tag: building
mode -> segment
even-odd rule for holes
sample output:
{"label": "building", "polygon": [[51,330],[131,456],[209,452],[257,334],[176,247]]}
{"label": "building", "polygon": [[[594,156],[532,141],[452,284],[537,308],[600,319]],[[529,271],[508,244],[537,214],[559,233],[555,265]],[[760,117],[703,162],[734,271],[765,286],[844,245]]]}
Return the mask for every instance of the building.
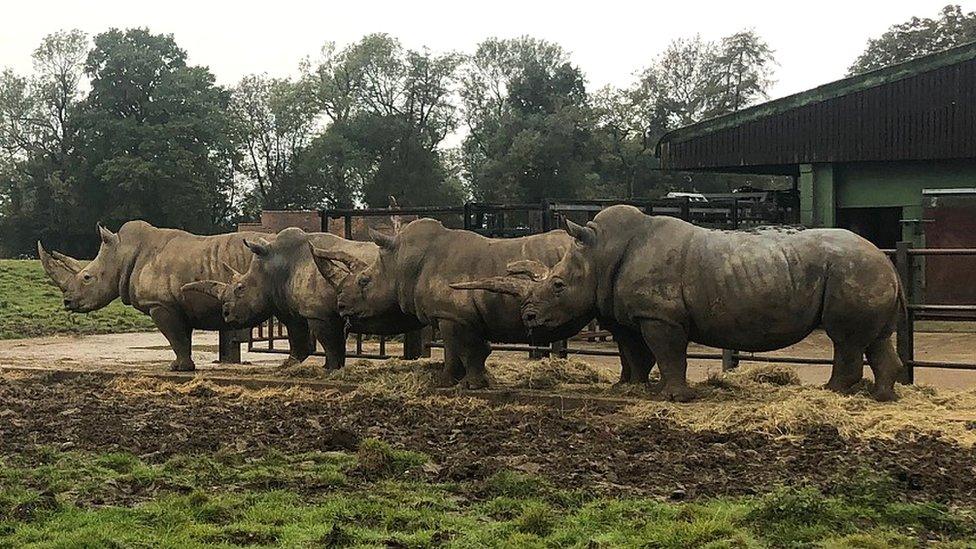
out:
{"label": "building", "polygon": [[850,228],[884,248],[892,248],[898,240],[912,241],[917,247],[926,245],[927,224],[937,231],[939,241],[951,241],[957,246],[976,247],[976,231],[971,220],[976,218],[976,101],[976,44],[970,44],[873,72],[833,82],[823,86],[669,132],[659,142],[657,152],[663,169],[737,173],[792,175],[799,195],[801,224],[810,226]]}

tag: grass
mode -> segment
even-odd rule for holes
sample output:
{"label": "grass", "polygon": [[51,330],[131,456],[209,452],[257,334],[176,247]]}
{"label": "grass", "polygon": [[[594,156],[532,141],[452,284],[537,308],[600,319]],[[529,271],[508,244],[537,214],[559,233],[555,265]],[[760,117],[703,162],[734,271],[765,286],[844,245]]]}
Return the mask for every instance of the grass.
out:
{"label": "grass", "polygon": [[427,457],[369,440],[354,454],[323,452],[288,455],[271,452],[257,459],[226,452],[210,456],[177,456],[161,463],[149,463],[127,453],[92,454],[45,449],[35,454],[7,458],[0,467],[0,546],[55,547],[247,546],[452,547],[800,547],[814,544],[829,547],[914,547],[926,543],[965,548],[976,532],[972,510],[951,509],[937,504],[900,502],[887,479],[866,474],[837,484],[836,493],[826,494],[808,487],[784,487],[764,496],[677,503],[560,489],[540,477],[505,470],[483,481],[448,484],[427,481],[423,470]]}
{"label": "grass", "polygon": [[104,309],[86,314],[72,314],[63,309],[61,292],[49,280],[38,260],[0,260],[0,339],[26,338],[59,334],[101,334],[153,330],[153,325],[149,317],[117,300]]}

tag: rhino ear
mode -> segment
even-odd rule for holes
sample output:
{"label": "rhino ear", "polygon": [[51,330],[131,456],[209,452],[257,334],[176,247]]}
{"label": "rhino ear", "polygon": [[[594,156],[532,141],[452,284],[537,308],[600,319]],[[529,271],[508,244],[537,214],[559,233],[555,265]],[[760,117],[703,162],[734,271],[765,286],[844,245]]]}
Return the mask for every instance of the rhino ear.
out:
{"label": "rhino ear", "polygon": [[48,253],[44,248],[41,242],[37,241],[37,249],[39,258],[46,273],[59,288],[65,289],[70,281],[74,278],[75,274],[82,269],[82,265],[75,259],[57,252]]}
{"label": "rhino ear", "polygon": [[565,219],[565,230],[579,243],[584,246],[593,246],[596,242],[596,232],[588,225],[584,227],[575,223],[569,219]]}
{"label": "rhino ear", "polygon": [[238,271],[232,266],[228,263],[224,261],[225,262],[221,262],[222,266],[232,273],[232,278],[242,276],[242,273]]}
{"label": "rhino ear", "polygon": [[513,276],[498,276],[475,281],[454,283],[448,285],[455,290],[482,290],[524,298],[530,290],[534,282],[521,277]]}
{"label": "rhino ear", "polygon": [[354,272],[365,270],[368,265],[364,261],[357,257],[344,251],[319,248],[312,246],[312,254],[318,263],[319,260],[327,260],[333,262],[339,262],[345,265],[349,271]]}
{"label": "rhino ear", "polygon": [[338,289],[347,276],[351,275],[351,271],[337,263],[333,256],[333,251],[314,247],[315,245],[309,244],[314,262],[320,273],[329,283],[334,289]]}
{"label": "rhino ear", "polygon": [[97,230],[99,234],[101,240],[104,244],[109,245],[114,245],[119,242],[119,238],[118,234],[114,233],[107,229],[99,223],[97,223]]}
{"label": "rhino ear", "polygon": [[393,250],[395,246],[395,237],[390,236],[370,228],[368,231],[370,239],[382,249],[389,251]]}
{"label": "rhino ear", "polygon": [[258,236],[255,240],[251,241],[247,239],[243,240],[245,246],[247,246],[256,256],[263,257],[269,254],[270,249],[268,241]]}
{"label": "rhino ear", "polygon": [[203,281],[197,281],[185,284],[181,286],[181,290],[183,293],[192,292],[208,295],[217,299],[219,299],[227,285],[226,283],[212,280],[205,280]]}
{"label": "rhino ear", "polygon": [[511,275],[527,277],[534,281],[540,281],[545,279],[549,276],[550,268],[540,262],[532,260],[521,260],[512,262],[507,265],[507,273]]}

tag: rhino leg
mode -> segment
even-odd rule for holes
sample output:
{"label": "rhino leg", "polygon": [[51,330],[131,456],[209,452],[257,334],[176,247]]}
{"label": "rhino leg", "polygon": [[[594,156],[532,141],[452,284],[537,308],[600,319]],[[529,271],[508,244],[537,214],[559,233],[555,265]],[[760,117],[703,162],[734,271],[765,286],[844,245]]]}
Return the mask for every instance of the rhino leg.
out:
{"label": "rhino leg", "polygon": [[832,373],[824,388],[843,394],[849,394],[853,388],[863,377],[863,364],[864,346],[844,341],[834,340],[834,355]]}
{"label": "rhino leg", "polygon": [[450,387],[455,385],[465,376],[465,369],[456,345],[454,344],[447,344],[445,339],[444,358],[444,363],[442,369],[436,374],[435,385],[439,387]]}
{"label": "rhino leg", "polygon": [[[485,361],[490,353],[490,346],[486,340],[469,330],[448,322],[441,322],[440,325],[446,348],[453,348],[459,358],[464,370],[464,376],[457,382],[462,389],[475,390],[486,388],[489,384],[485,369]],[[447,368],[448,361],[445,361],[445,368]]]}
{"label": "rhino leg", "polygon": [[287,329],[287,337],[289,344],[289,355],[280,366],[287,367],[303,362],[309,355],[311,351],[311,343],[310,332],[308,323],[304,318],[296,318],[282,319]]}
{"label": "rhino leg", "polygon": [[894,390],[894,383],[900,377],[903,367],[901,361],[889,336],[875,340],[866,349],[867,359],[874,375],[875,385],[873,396],[877,401],[892,401],[897,399]]}
{"label": "rhino leg", "polygon": [[641,334],[632,330],[620,327],[609,330],[618,346],[621,363],[620,379],[617,385],[632,384],[646,384],[651,370],[655,362],[655,358],[645,342]]}
{"label": "rhino leg", "polygon": [[195,371],[195,365],[193,361],[191,352],[192,330],[183,315],[173,309],[163,306],[157,306],[150,309],[150,316],[161,333],[165,336],[176,355],[176,359],[170,364],[170,369],[174,371]]}
{"label": "rhino leg", "polygon": [[324,367],[328,370],[334,370],[342,368],[345,362],[345,348],[346,338],[344,324],[343,320],[337,315],[333,318],[326,321],[320,320],[309,320],[309,325],[316,340],[320,342],[326,355]]}
{"label": "rhino leg", "polygon": [[658,362],[662,378],[660,394],[664,399],[682,402],[693,400],[696,395],[687,382],[687,349],[688,341],[686,331],[679,325],[661,320],[648,319],[641,321],[641,333],[646,344]]}

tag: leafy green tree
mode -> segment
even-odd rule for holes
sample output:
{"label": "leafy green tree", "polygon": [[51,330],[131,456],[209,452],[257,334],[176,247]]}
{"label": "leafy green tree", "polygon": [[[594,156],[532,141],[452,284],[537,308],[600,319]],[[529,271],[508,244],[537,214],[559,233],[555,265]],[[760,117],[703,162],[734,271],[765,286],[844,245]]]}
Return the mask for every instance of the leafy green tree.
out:
{"label": "leafy green tree", "polygon": [[34,241],[39,238],[57,244],[64,244],[65,236],[71,233],[70,220],[79,203],[75,190],[77,182],[73,167],[76,162],[76,125],[74,119],[81,99],[84,80],[84,62],[89,46],[88,37],[79,30],[59,32],[46,36],[33,54],[33,73],[28,77],[21,77],[8,70],[0,74],[0,169],[0,232],[8,254],[32,254]]}
{"label": "leafy green tree", "polygon": [[468,133],[463,145],[464,166],[474,197],[487,201],[536,201],[546,197],[573,197],[585,195],[587,186],[598,179],[592,168],[597,149],[593,134],[592,116],[581,71],[570,63],[566,52],[556,44],[527,37],[505,40],[492,38],[481,43],[464,67],[461,93]]}
{"label": "leafy green tree", "polygon": [[[395,195],[402,205],[416,205],[454,203],[461,199],[458,188],[445,167],[440,144],[457,126],[456,110],[450,99],[461,57],[452,53],[437,55],[427,51],[406,50],[396,39],[384,34],[373,34],[339,51],[331,44],[323,48],[323,59],[307,72],[319,104],[331,123],[323,134],[313,140],[312,149],[305,155],[302,170],[317,177],[317,185],[334,191],[334,203],[360,200],[371,206],[386,206],[389,195]],[[315,158],[334,162],[333,167],[315,166]]]}
{"label": "leafy green tree", "polygon": [[976,41],[976,12],[964,13],[959,5],[946,5],[936,19],[914,17],[903,23],[893,25],[880,37],[870,39],[865,50],[855,61],[849,69],[849,74],[854,75],[878,69],[971,42]]}
{"label": "leafy green tree", "polygon": [[264,76],[252,75],[243,78],[232,92],[229,110],[233,138],[240,148],[242,172],[255,183],[253,200],[255,209],[283,209],[317,207],[326,201],[309,186],[304,185],[294,177],[296,157],[309,144],[314,134],[317,109],[307,86],[285,79],[275,79]]}
{"label": "leafy green tree", "polygon": [[771,83],[771,72],[775,61],[772,50],[753,30],[745,30],[723,38],[718,46],[713,62],[715,75],[713,85],[712,115],[717,115],[737,111],[746,106],[768,97],[767,91]]}
{"label": "leafy green tree", "polygon": [[233,181],[230,164],[231,148],[227,115],[229,93],[215,85],[213,76],[207,68],[187,65],[185,51],[179,48],[171,35],[153,34],[144,29],[111,30],[97,36],[86,63],[86,71],[91,80],[91,87],[79,124],[86,185],[82,194],[87,202],[86,215],[115,225],[137,217],[158,225],[178,227],[202,233],[215,231],[229,216]]}

